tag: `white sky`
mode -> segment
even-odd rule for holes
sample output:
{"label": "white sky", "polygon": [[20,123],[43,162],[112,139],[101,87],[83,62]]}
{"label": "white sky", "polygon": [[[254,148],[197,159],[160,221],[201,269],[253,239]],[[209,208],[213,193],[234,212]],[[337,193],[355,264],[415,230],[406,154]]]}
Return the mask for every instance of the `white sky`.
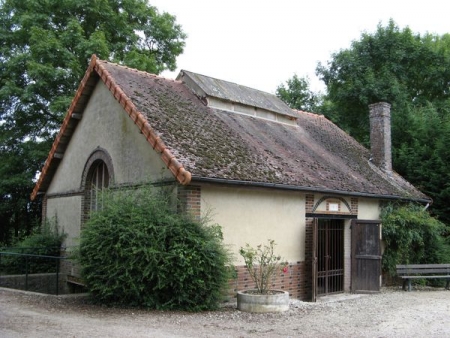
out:
{"label": "white sky", "polygon": [[323,85],[314,74],[318,62],[326,63],[330,59],[333,52],[348,48],[353,40],[359,40],[362,32],[375,33],[379,21],[385,27],[390,17],[402,28],[409,26],[413,32],[422,34],[428,32],[441,35],[450,32],[450,2],[446,0],[430,0],[426,1],[408,0],[286,0],[149,0],[150,4],[158,8],[159,12],[167,12],[176,16],[178,22],[188,36],[184,53],[177,58],[177,70],[173,72],[165,72],[161,75],[173,79],[183,69],[273,93],[280,84],[285,82],[295,74],[310,77],[311,87],[314,91],[323,90]]}

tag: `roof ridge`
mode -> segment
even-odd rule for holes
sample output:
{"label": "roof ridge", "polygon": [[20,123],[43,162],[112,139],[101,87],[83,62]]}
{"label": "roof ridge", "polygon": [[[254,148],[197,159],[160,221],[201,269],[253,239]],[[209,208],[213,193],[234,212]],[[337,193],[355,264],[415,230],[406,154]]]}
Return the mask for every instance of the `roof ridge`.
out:
{"label": "roof ridge", "polygon": [[182,83],[182,81],[167,77],[140,70],[135,68],[120,64],[97,58],[97,62],[105,63],[114,66],[123,68],[127,70],[142,74],[142,75],[157,78],[164,80],[171,81],[177,83]]}
{"label": "roof ridge", "polygon": [[226,82],[235,85],[239,87],[244,87],[254,91],[258,91],[269,95],[276,96],[275,94],[262,90],[235,82],[221,79],[216,77],[214,77],[191,71],[183,69],[181,69],[180,72],[187,72],[189,73],[198,75],[212,79],[223,82]]}
{"label": "roof ridge", "polygon": [[321,118],[326,118],[324,119],[328,120],[324,114],[317,113],[306,111],[296,109],[292,109],[292,110],[300,115],[301,114],[305,114],[310,115]]}

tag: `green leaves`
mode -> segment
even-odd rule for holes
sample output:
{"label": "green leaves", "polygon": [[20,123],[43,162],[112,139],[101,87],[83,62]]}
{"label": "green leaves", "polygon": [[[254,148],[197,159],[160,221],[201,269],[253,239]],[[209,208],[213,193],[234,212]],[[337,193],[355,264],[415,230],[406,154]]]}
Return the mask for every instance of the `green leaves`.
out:
{"label": "green leaves", "polygon": [[309,89],[309,78],[299,78],[296,74],[291,78],[286,81],[286,86],[283,84],[277,87],[276,96],[285,102],[290,108],[305,111],[312,112],[316,111],[320,101],[320,97],[314,93]]}
{"label": "green leaves", "polygon": [[395,274],[396,264],[411,264],[442,263],[447,262],[450,258],[450,246],[444,242],[444,236],[450,232],[450,228],[429,215],[420,205],[409,205],[396,206],[390,205],[384,208],[382,214],[382,236],[386,246],[383,256],[383,270],[388,271],[391,275]]}
{"label": "green leaves", "polygon": [[[13,248],[6,248],[1,251],[15,252],[25,254],[39,255],[59,257],[61,246],[66,234],[59,232],[56,218],[45,222],[41,226],[37,225],[30,235],[15,243]],[[38,273],[55,272],[57,260],[35,257],[28,257],[26,266],[24,262],[24,257],[20,256],[2,256],[1,267],[4,273],[12,274],[33,273]],[[27,266],[27,271],[24,270]]]}
{"label": "green leaves", "polygon": [[[16,199],[11,198],[13,190],[0,191],[2,199],[10,199],[8,204],[13,210],[8,210],[8,215],[0,213],[0,219],[7,219],[3,225],[9,230],[13,226],[22,227],[19,223],[15,224],[11,217],[15,219],[23,219],[29,216],[16,211],[30,209],[29,193],[32,189],[34,176],[42,167],[51,144],[87,67],[92,53],[103,59],[114,61],[136,68],[158,74],[164,70],[176,68],[176,57],[183,52],[185,35],[173,16],[166,13],[160,13],[145,0],[5,0],[0,2],[0,138],[1,142],[0,165],[12,166],[15,162],[4,163],[16,157],[32,166],[27,169],[32,172],[22,187],[23,192],[20,198]],[[12,176],[22,176],[22,169],[19,165],[6,173],[0,167],[0,181],[10,180]],[[29,146],[35,146],[36,151],[20,152],[24,142],[31,142]],[[17,215],[11,216],[11,212]]]}
{"label": "green leaves", "polygon": [[[450,73],[441,69],[443,65],[449,64],[450,60],[448,56],[449,44],[445,44],[438,36],[414,34],[409,28],[401,29],[391,20],[386,27],[378,26],[376,32],[372,34],[364,33],[358,41],[354,41],[349,49],[342,50],[332,55],[332,60],[326,65],[319,64],[316,71],[327,86],[329,99],[335,104],[335,108],[340,112],[339,120],[342,127],[348,130],[360,141],[364,141],[368,131],[368,110],[367,105],[375,102],[386,101],[392,104],[394,113],[405,108],[408,104],[421,105],[429,101],[438,101],[448,98],[449,94],[447,90],[450,79]],[[394,129],[400,127],[394,123]]]}
{"label": "green leaves", "polygon": [[255,283],[258,293],[267,294],[270,290],[270,286],[277,274],[284,267],[283,272],[287,268],[287,263],[281,261],[281,256],[277,256],[274,251],[275,241],[269,239],[268,244],[264,245],[260,244],[255,249],[248,244],[244,247],[240,247],[239,253],[243,258],[248,272],[250,276]]}
{"label": "green leaves", "polygon": [[136,190],[105,191],[103,198],[103,209],[92,214],[81,234],[80,249],[80,261],[83,268],[83,276],[94,299],[102,303],[130,306],[142,306],[159,309],[180,309],[192,311],[215,309],[223,298],[230,276],[227,266],[230,262],[229,254],[222,244],[221,238],[217,234],[217,227],[211,227],[193,220],[183,215],[174,214],[169,202],[171,193],[164,195],[147,187],[143,187]]}
{"label": "green leaves", "polygon": [[448,137],[450,110],[450,38],[448,33],[442,36],[430,34],[415,34],[408,28],[400,29],[391,19],[386,26],[379,25],[374,33],[363,33],[359,40],[353,42],[350,47],[333,54],[331,60],[325,65],[319,64],[316,71],[327,87],[328,92],[324,102],[329,105],[322,105],[319,110],[358,140],[369,148],[369,121],[368,104],[385,101],[391,104],[392,141],[393,151],[393,166],[396,171],[434,200],[431,211],[443,221],[450,225],[450,209],[447,202],[449,196],[448,185],[450,162],[442,159],[448,158]]}

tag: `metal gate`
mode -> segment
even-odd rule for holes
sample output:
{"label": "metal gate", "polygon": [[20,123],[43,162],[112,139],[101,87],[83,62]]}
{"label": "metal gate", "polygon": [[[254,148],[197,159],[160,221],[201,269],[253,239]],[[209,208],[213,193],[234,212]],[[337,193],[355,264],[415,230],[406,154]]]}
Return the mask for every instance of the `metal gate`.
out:
{"label": "metal gate", "polygon": [[343,292],[344,276],[344,221],[337,219],[319,219],[317,225],[317,244],[316,248],[317,252],[317,284],[316,289],[317,295],[325,295],[335,293]]}

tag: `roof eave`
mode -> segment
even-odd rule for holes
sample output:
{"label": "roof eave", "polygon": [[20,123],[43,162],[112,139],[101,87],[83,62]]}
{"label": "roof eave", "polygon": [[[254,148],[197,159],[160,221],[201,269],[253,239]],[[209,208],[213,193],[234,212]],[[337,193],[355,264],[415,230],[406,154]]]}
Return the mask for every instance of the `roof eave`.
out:
{"label": "roof eave", "polygon": [[226,185],[236,185],[252,187],[277,189],[295,191],[312,192],[337,195],[361,197],[388,200],[392,200],[410,202],[416,202],[424,204],[433,203],[432,199],[407,197],[403,196],[376,194],[357,192],[353,192],[329,189],[309,187],[291,185],[272,183],[247,181],[205,177],[195,176],[191,176],[191,183],[197,182],[200,183],[210,183]]}

